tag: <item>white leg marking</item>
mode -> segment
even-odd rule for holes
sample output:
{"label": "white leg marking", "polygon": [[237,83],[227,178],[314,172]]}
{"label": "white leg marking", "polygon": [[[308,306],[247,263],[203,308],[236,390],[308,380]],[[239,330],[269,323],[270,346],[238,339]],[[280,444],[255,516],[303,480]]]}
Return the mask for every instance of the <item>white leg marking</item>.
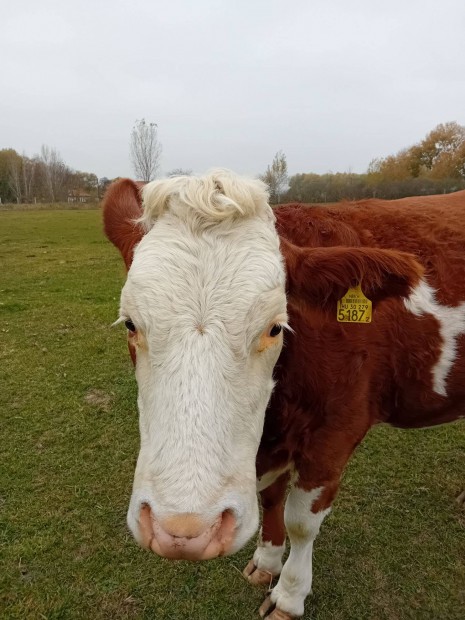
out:
{"label": "white leg marking", "polygon": [[253,556],[253,564],[259,569],[270,573],[274,576],[280,574],[282,567],[282,559],[285,549],[285,540],[282,545],[273,545],[270,541],[262,542],[262,530],[260,530],[258,545]]}
{"label": "white leg marking", "polygon": [[447,396],[446,385],[448,375],[457,356],[457,337],[465,332],[465,302],[456,307],[444,306],[438,303],[435,296],[435,290],[423,280],[412,292],[408,298],[404,300],[405,308],[417,316],[431,313],[439,322],[439,329],[443,342],[439,360],[432,369],[434,391],[443,396]]}
{"label": "white leg marking", "polygon": [[291,468],[291,464],[289,464],[284,467],[280,469],[276,470],[269,471],[257,479],[257,492],[262,491],[270,486],[283,474]]}
{"label": "white leg marking", "polygon": [[304,612],[304,600],[311,590],[312,578],[312,560],[313,542],[318,534],[322,521],[332,509],[328,508],[315,514],[311,512],[311,507],[321,494],[323,486],[308,492],[294,488],[290,492],[285,505],[285,524],[291,544],[290,554],[282,570],[280,578],[271,595],[271,600],[280,610],[296,616],[301,616]]}

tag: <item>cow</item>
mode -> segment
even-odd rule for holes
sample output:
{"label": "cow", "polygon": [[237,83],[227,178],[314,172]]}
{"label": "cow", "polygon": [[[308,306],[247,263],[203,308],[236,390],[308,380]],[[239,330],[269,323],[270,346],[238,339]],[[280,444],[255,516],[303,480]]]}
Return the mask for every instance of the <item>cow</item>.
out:
{"label": "cow", "polygon": [[[465,190],[450,195],[407,198],[395,201],[369,200],[328,206],[292,204],[270,209],[265,184],[219,169],[201,177],[185,176],[150,182],[144,188],[125,178],[109,187],[103,207],[105,233],[121,252],[129,273],[121,295],[119,322],[125,323],[138,386],[141,443],[127,519],[137,543],[166,558],[200,560],[233,553],[242,548],[258,528],[259,514],[256,490],[260,493],[263,515],[257,548],[243,573],[252,584],[270,584],[271,578],[279,578],[258,611],[272,620],[287,620],[301,616],[312,584],[312,546],[325,516],[330,512],[345,465],[372,425],[383,422],[406,429],[430,426],[464,418],[465,402]],[[287,534],[291,543],[289,558],[282,564]]]}

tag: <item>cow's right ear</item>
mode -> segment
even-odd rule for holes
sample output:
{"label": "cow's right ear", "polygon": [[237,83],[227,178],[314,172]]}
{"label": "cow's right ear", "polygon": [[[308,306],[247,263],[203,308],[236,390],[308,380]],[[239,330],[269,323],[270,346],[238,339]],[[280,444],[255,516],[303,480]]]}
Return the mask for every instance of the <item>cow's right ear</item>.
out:
{"label": "cow's right ear", "polygon": [[125,262],[126,269],[129,270],[132,262],[135,247],[140,241],[144,234],[143,226],[135,221],[142,216],[142,203],[140,193],[142,185],[129,179],[120,179],[111,184],[105,194],[102,204],[103,212],[104,230],[107,237],[119,250]]}
{"label": "cow's right ear", "polygon": [[363,292],[374,302],[390,297],[407,297],[423,276],[424,270],[414,255],[395,250],[366,247],[347,247],[341,246],[309,248],[296,246],[281,237],[281,251],[285,260],[287,273],[287,287],[289,295],[322,307],[334,305],[352,286],[361,285]]}

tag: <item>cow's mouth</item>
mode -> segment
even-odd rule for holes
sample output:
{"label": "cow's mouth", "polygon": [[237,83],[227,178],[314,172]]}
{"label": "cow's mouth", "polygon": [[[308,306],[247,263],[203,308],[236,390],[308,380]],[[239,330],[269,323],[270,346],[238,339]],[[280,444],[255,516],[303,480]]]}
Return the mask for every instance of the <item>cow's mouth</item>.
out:
{"label": "cow's mouth", "polygon": [[141,543],[144,548],[150,549],[158,555],[170,559],[205,560],[228,554],[233,545],[237,526],[236,519],[232,511],[228,510],[223,511],[212,523],[207,523],[198,515],[194,513],[187,513],[180,515],[173,515],[162,520],[158,520],[148,504],[143,504],[140,511],[139,522],[141,537]]}

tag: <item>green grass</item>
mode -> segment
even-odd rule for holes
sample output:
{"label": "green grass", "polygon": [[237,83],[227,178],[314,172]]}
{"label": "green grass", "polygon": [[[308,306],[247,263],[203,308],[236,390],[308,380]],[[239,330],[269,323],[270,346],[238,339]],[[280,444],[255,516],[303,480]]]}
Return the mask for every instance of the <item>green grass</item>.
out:
{"label": "green grass", "polygon": [[[1,355],[0,530],[1,551],[0,572],[0,618],[57,619],[256,619],[263,593],[250,587],[239,574],[253,552],[253,544],[236,556],[200,564],[172,563],[138,549],[125,528],[125,518],[138,446],[136,389],[122,328],[108,327],[117,315],[119,291],[124,279],[123,265],[114,249],[103,239],[99,211],[37,211],[0,213],[0,320]],[[465,485],[465,423],[407,432],[386,428],[375,429],[357,452],[348,469],[332,515],[326,520],[314,549],[314,595],[307,603],[305,617],[317,620],[382,619],[464,620],[465,614],[465,511],[458,508],[453,499]]]}
{"label": "green grass", "polygon": [[89,201],[88,203],[70,203],[66,202],[44,203],[40,202],[34,203],[23,203],[19,204],[13,203],[0,203],[0,212],[4,212],[40,211],[73,210],[85,210],[89,209],[94,210],[99,210],[99,204],[93,201]]}

